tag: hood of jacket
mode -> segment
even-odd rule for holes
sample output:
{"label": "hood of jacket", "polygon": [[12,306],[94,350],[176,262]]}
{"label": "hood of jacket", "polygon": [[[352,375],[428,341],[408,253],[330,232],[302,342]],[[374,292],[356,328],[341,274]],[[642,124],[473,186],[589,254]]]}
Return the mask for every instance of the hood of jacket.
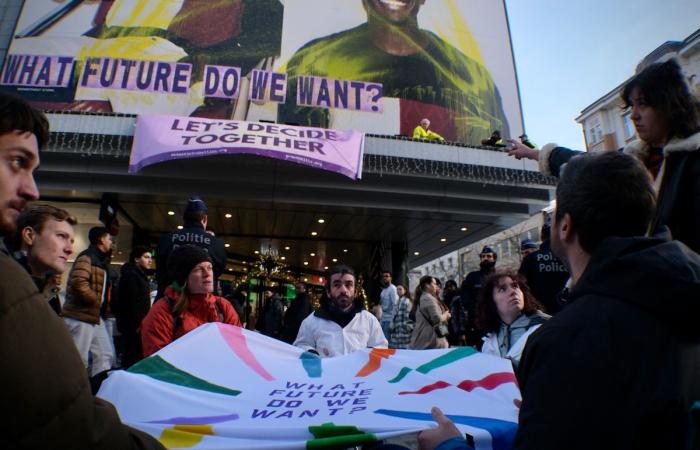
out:
{"label": "hood of jacket", "polygon": [[697,320],[700,315],[700,257],[680,242],[647,237],[623,238],[612,237],[605,240],[595,249],[584,272],[570,292],[570,302],[584,296],[597,296],[613,298],[646,311],[670,325],[670,329],[688,336],[700,337],[700,327],[697,327]]}
{"label": "hood of jacket", "polygon": [[[672,153],[681,152],[700,151],[700,131],[686,138],[672,138],[663,148],[663,153],[665,157]],[[635,140],[624,147],[623,152],[634,156],[643,161],[645,161],[649,154],[651,147],[645,142],[641,140]]]}

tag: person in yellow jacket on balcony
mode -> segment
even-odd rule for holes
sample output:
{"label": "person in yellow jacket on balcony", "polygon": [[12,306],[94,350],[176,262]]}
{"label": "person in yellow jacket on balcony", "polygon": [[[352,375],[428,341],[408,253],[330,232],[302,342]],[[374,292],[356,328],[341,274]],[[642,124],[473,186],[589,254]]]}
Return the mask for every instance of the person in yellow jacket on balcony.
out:
{"label": "person in yellow jacket on balcony", "polygon": [[413,139],[436,140],[444,143],[445,139],[437,133],[429,130],[430,124],[430,120],[426,118],[423,118],[418,126],[414,129],[413,134]]}

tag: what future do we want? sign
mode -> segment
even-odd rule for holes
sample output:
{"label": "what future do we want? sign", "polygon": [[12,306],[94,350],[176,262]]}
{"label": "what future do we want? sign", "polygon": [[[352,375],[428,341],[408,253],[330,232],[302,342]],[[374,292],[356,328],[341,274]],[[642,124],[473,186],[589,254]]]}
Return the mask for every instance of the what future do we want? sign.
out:
{"label": "what future do we want? sign", "polygon": [[517,425],[517,410],[512,401],[520,397],[510,361],[479,353],[469,347],[435,350],[364,349],[348,355],[324,359],[282,342],[241,328],[219,323],[203,325],[127,371],[116,371],[105,381],[98,395],[115,404],[123,421],[155,436],[168,448],[217,449],[262,449],[345,448],[414,432],[434,426],[430,411],[432,406],[439,406],[462,432],[472,437],[477,449],[510,449]]}

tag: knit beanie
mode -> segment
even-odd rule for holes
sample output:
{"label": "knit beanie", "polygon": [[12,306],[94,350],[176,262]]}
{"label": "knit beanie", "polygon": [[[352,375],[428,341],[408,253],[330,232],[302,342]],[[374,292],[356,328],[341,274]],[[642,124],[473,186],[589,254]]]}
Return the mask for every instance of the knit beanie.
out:
{"label": "knit beanie", "polygon": [[180,288],[185,284],[190,273],[195,266],[203,262],[211,262],[208,252],[204,249],[200,247],[192,245],[183,245],[174,248],[168,258],[167,263],[167,270]]}

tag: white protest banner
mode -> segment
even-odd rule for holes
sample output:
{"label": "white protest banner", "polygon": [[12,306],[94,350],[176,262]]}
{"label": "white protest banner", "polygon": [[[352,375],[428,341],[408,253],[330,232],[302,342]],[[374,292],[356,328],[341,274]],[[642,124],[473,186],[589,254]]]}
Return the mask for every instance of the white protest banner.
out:
{"label": "white protest banner", "polygon": [[219,323],[211,323],[200,327],[126,371],[116,371],[105,381],[98,395],[116,405],[123,422],[156,436],[167,448],[216,449],[313,449],[348,447],[414,432],[434,426],[430,413],[431,406],[438,406],[465,433],[472,437],[477,449],[510,449],[517,427],[517,409],[512,400],[521,399],[510,361],[479,353],[470,347],[435,350],[366,349],[344,356],[323,359],[282,342],[241,328]]}

